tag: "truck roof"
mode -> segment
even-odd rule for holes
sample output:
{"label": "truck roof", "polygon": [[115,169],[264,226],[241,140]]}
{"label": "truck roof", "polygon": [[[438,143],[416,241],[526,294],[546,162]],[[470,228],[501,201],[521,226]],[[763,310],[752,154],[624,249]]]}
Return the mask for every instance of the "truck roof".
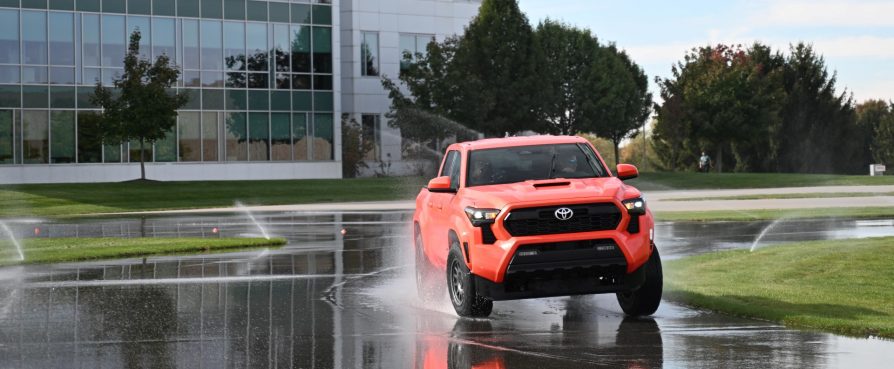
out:
{"label": "truck roof", "polygon": [[520,146],[541,145],[572,143],[583,143],[587,142],[585,139],[577,136],[564,136],[542,135],[534,136],[523,136],[500,138],[491,138],[465,142],[454,144],[469,150],[477,150]]}

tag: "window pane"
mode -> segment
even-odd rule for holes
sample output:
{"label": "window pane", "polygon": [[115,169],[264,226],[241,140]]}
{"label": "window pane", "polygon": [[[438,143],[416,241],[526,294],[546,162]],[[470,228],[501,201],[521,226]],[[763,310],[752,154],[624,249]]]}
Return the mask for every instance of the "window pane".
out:
{"label": "window pane", "polygon": [[[315,73],[332,73],[332,53],[331,28],[325,27],[313,27],[313,69]],[[378,62],[378,45],[376,45],[375,50],[376,51],[375,58],[377,64]],[[378,38],[376,34],[376,41],[378,44]],[[378,64],[375,65],[378,69]]]}
{"label": "window pane", "polygon": [[128,27],[126,35],[128,44],[131,36],[135,31],[139,30],[141,37],[139,45],[140,47],[140,58],[148,58],[151,52],[151,34],[150,21],[149,17],[128,16],[127,19]]}
{"label": "window pane", "polygon": [[27,66],[23,68],[22,81],[25,83],[35,83],[44,84],[48,82],[48,74],[47,67],[43,66],[37,67],[31,67]]}
{"label": "window pane", "polygon": [[104,145],[104,162],[109,163],[120,163],[122,160],[122,145]]}
{"label": "window pane", "polygon": [[307,152],[308,148],[307,127],[307,113],[296,113],[292,115],[292,136],[294,160],[307,160],[308,158]]}
{"label": "window pane", "polygon": [[290,54],[291,50],[289,26],[282,24],[273,24],[273,50],[276,67],[276,71],[286,72],[290,70]]}
{"label": "window pane", "polygon": [[[139,163],[141,159],[141,155],[140,144],[138,140],[134,140],[129,142],[129,157],[131,163]],[[144,142],[142,151],[145,155],[143,160],[146,162],[153,162],[152,151],[152,145],[148,143]]]}
{"label": "window pane", "polygon": [[311,23],[311,9],[309,5],[299,4],[291,4],[291,21],[294,23],[304,23],[308,24]]}
{"label": "window pane", "polygon": [[100,0],[78,0],[76,3],[78,11],[99,12],[100,10]]}
{"label": "window pane", "polygon": [[76,98],[75,86],[52,86],[50,93],[50,108],[68,108],[72,109],[75,108]]}
{"label": "window pane", "polygon": [[268,61],[269,57],[267,52],[268,48],[267,35],[267,28],[265,24],[257,23],[248,23],[246,26],[248,59],[248,70],[253,71],[268,71]]}
{"label": "window pane", "polygon": [[49,92],[47,86],[26,86],[28,85],[22,87],[23,99],[23,107],[28,108],[47,108],[49,101]]}
{"label": "window pane", "polygon": [[293,97],[292,106],[293,110],[298,111],[308,111],[312,110],[312,97],[311,92],[299,91],[301,92],[293,92]]}
{"label": "window pane", "polygon": [[75,111],[53,111],[51,115],[51,134],[52,136],[51,163],[75,163]]}
{"label": "window pane", "polygon": [[14,112],[11,110],[0,110],[0,164],[12,164],[14,161],[13,150],[13,122]]}
{"label": "window pane", "polygon": [[185,69],[199,69],[200,66],[199,61],[200,46],[199,48],[199,36],[198,21],[185,19],[182,22],[183,51],[184,55],[183,61]]}
{"label": "window pane", "polygon": [[316,90],[333,90],[332,79],[332,75],[314,75],[314,84],[313,88]]}
{"label": "window pane", "polygon": [[157,15],[161,15],[174,16],[175,14],[175,0],[153,0],[152,2],[153,10],[153,14]]}
{"label": "window pane", "polygon": [[332,21],[332,10],[331,6],[323,6],[313,5],[313,23],[316,24],[326,25],[330,25]]}
{"label": "window pane", "polygon": [[47,111],[29,111],[27,110],[23,112],[23,159],[25,164],[43,164],[48,163],[49,135],[48,116]]}
{"label": "window pane", "polygon": [[267,16],[267,1],[255,1],[249,0],[247,3],[247,19],[257,21],[267,21],[268,17]]}
{"label": "window pane", "polygon": [[128,14],[142,14],[147,15],[151,14],[151,1],[143,0],[128,0],[127,9]]}
{"label": "window pane", "polygon": [[245,4],[246,0],[225,0],[224,5],[225,19],[245,20]]}
{"label": "window pane", "polygon": [[104,12],[125,13],[126,5],[125,0],[102,0],[102,11]]}
{"label": "window pane", "polygon": [[220,89],[202,89],[202,108],[205,110],[224,110],[224,90]]}
{"label": "window pane", "polygon": [[74,10],[74,0],[49,0],[49,8],[57,10]]}
{"label": "window pane", "polygon": [[223,55],[221,35],[221,22],[217,21],[207,21],[203,20],[201,23],[201,61],[202,69],[211,70],[223,70]]}
{"label": "window pane", "polygon": [[[89,66],[100,66],[100,19],[99,15],[93,14],[83,14],[82,19],[82,41],[83,45],[82,60],[84,65]],[[84,78],[85,83],[93,83],[94,81],[85,79]]]}
{"label": "window pane", "polygon": [[362,33],[361,56],[361,74],[364,76],[374,76],[378,75],[378,34],[370,33]]}
{"label": "window pane", "polygon": [[175,39],[175,24],[174,19],[168,18],[156,18],[152,18],[152,31],[153,53],[153,58],[156,58],[162,55],[167,55],[172,62],[176,59],[175,48],[176,44]]}
{"label": "window pane", "polygon": [[48,64],[47,51],[47,33],[46,12],[22,11],[22,30],[23,38],[24,64]]}
{"label": "window pane", "polygon": [[314,110],[319,111],[333,111],[334,104],[333,103],[333,96],[332,92],[314,92]]}
{"label": "window pane", "polygon": [[155,162],[172,162],[177,160],[177,138],[173,128],[166,134],[165,138],[160,140],[156,141],[154,149],[155,149],[155,156],[154,158]]}
{"label": "window pane", "polygon": [[[409,64],[413,62],[415,53],[416,43],[416,36],[414,35],[401,34],[399,38],[400,60],[400,64],[401,70],[406,70],[409,66]],[[409,57],[409,60],[406,58]]]}
{"label": "window pane", "polygon": [[248,157],[247,144],[246,113],[228,113],[226,119],[226,161],[246,161]]}
{"label": "window pane", "polygon": [[290,21],[289,14],[289,4],[287,4],[276,2],[269,2],[269,20],[272,22],[286,22],[286,23]]}
{"label": "window pane", "polygon": [[222,18],[222,0],[201,0],[201,17],[206,18],[214,18],[218,19]]}
{"label": "window pane", "polygon": [[244,90],[226,90],[226,110],[247,110],[247,92]]}
{"label": "window pane", "polygon": [[232,88],[243,88],[247,87],[247,76],[245,72],[228,72],[226,74],[225,87]]}
{"label": "window pane", "polygon": [[308,26],[291,26],[291,46],[292,68],[292,72],[310,72],[311,66],[310,58],[311,44],[311,28]]}
{"label": "window pane", "polygon": [[245,36],[244,23],[240,22],[224,22],[223,26],[224,44],[224,53],[226,70],[245,70]]}
{"label": "window pane", "polygon": [[269,120],[268,113],[250,113],[250,128],[249,126],[250,141],[249,150],[250,156],[249,160],[254,161],[265,161],[269,160],[270,143],[269,140],[270,135],[269,128]]}
{"label": "window pane", "polygon": [[377,160],[379,157],[379,145],[380,143],[378,137],[379,119],[378,115],[365,114],[361,116],[361,140],[364,142],[372,142],[372,149],[365,153],[364,160]]}
{"label": "window pane", "polygon": [[248,83],[248,87],[254,89],[266,89],[269,87],[268,80],[269,75],[266,73],[249,73],[248,78],[249,78]]}
{"label": "window pane", "polygon": [[271,91],[271,96],[270,100],[271,104],[271,110],[276,110],[287,111],[291,110],[290,92],[286,91]]}
{"label": "window pane", "polygon": [[100,140],[100,130],[98,116],[92,112],[79,112],[77,118],[77,151],[79,163],[98,163],[102,162],[102,144]]}
{"label": "window pane", "polygon": [[271,116],[271,134],[272,156],[272,160],[279,161],[284,161],[291,160],[291,138],[289,113],[273,113]]}
{"label": "window pane", "polygon": [[124,16],[102,15],[102,66],[123,67],[123,61],[126,51],[125,20]]}
{"label": "window pane", "polygon": [[20,67],[16,66],[0,65],[0,83],[20,83]]}
{"label": "window pane", "polygon": [[75,84],[75,71],[74,67],[50,67],[50,84]]}
{"label": "window pane", "polygon": [[202,150],[200,132],[200,113],[196,112],[180,112],[178,121],[178,131],[179,161],[201,161]]}
{"label": "window pane", "polygon": [[215,112],[206,112],[202,114],[202,132],[203,154],[203,161],[219,161],[219,156],[218,152],[219,150],[218,139],[219,115]]}
{"label": "window pane", "polygon": [[178,10],[177,15],[181,17],[199,17],[199,0],[178,0],[177,3]]}
{"label": "window pane", "polygon": [[4,9],[0,9],[0,63],[8,63],[17,64],[20,62],[19,53],[19,12],[15,10]]}
{"label": "window pane", "polygon": [[313,160],[333,160],[333,118],[331,114],[314,114],[314,127],[313,131],[314,135],[313,144]]}
{"label": "window pane", "polygon": [[0,85],[0,107],[21,107],[21,87],[18,85]]}

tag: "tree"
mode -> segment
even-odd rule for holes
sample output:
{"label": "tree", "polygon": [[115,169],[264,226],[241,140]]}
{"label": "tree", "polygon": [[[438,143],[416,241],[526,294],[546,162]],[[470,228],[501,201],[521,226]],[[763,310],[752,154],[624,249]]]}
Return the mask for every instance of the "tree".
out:
{"label": "tree", "polygon": [[517,0],[484,0],[477,15],[467,27],[463,36],[459,39],[450,65],[452,82],[457,87],[451,90],[455,93],[451,106],[456,107],[448,117],[488,136],[502,136],[507,133],[515,133],[527,130],[542,131],[546,128],[540,107],[542,86],[541,69],[545,67],[541,54],[535,45],[533,31],[526,17],[519,9]]}
{"label": "tree", "polygon": [[114,90],[104,87],[98,81],[90,101],[103,109],[97,120],[102,141],[106,144],[117,144],[136,140],[140,146],[140,158],[141,180],[145,180],[145,144],[152,144],[165,138],[173,129],[176,123],[177,111],[188,102],[188,95],[169,90],[176,82],[180,73],[178,69],[170,65],[170,58],[166,55],[161,55],[153,62],[140,58],[139,44],[141,37],[140,31],[136,30],[131,34],[128,51],[124,59],[124,73],[113,81]]}
{"label": "tree", "polygon": [[561,134],[573,134],[596,125],[593,121],[596,114],[594,102],[600,99],[598,90],[594,87],[602,76],[601,70],[595,67],[599,51],[599,44],[588,30],[577,29],[561,23],[548,19],[538,25],[536,32],[536,44],[543,55],[545,68],[542,68],[540,77],[543,81],[542,100],[542,112],[549,131]]}
{"label": "tree", "polygon": [[829,74],[822,56],[816,54],[811,46],[800,43],[790,47],[790,54],[785,62],[783,85],[787,97],[781,116],[784,123],[778,135],[779,142],[778,163],[777,170],[783,172],[819,173],[826,172],[855,172],[865,167],[860,162],[858,167],[855,162],[865,160],[853,155],[856,126],[853,99],[848,92],[836,93],[836,77],[834,73]]}
{"label": "tree", "polygon": [[880,100],[868,100],[856,106],[857,124],[863,132],[868,134],[862,144],[869,149],[873,163],[891,164],[894,163],[894,103]]}
{"label": "tree", "polygon": [[643,70],[628,57],[625,52],[619,50],[613,45],[600,48],[599,61],[593,67],[591,73],[598,75],[594,89],[594,96],[587,96],[583,97],[587,104],[593,104],[594,117],[583,128],[587,131],[593,132],[612,141],[614,148],[615,165],[620,161],[619,146],[621,141],[637,131],[649,117],[653,103],[651,94],[648,90],[648,80]]}

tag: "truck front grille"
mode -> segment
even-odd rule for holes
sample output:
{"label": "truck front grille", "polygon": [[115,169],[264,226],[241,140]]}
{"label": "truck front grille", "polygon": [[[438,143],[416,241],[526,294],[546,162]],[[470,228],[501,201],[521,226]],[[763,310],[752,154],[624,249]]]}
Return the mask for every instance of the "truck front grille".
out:
{"label": "truck front grille", "polygon": [[[514,236],[526,236],[611,230],[617,228],[621,219],[621,211],[612,203],[595,203],[593,204],[566,205],[516,209],[509,213],[503,223],[508,233]],[[558,219],[555,214],[558,208],[570,208],[573,212],[573,216],[565,220]]]}

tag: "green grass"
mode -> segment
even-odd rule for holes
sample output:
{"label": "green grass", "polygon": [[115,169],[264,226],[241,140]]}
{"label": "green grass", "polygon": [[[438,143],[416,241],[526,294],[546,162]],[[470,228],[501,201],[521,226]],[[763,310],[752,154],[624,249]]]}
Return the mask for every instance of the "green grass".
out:
{"label": "green grass", "polygon": [[846,186],[867,185],[894,185],[894,176],[842,175],[809,174],[771,173],[724,173],[668,172],[644,172],[637,178],[626,182],[644,191],[661,190],[706,189],[729,189],[754,188],[829,186],[836,185]]}
{"label": "green grass", "polygon": [[894,207],[843,207],[841,208],[788,209],[731,210],[707,211],[669,211],[655,212],[655,220],[660,221],[736,221],[773,220],[783,218],[811,219],[824,218],[871,218],[890,217],[894,216]]}
{"label": "green grass", "polygon": [[29,216],[56,217],[86,214],[233,206],[235,200],[252,205],[264,205],[361,201],[412,199],[424,183],[420,178],[396,177],[334,180],[233,181],[197,182],[136,182],[85,184],[55,184],[0,186],[0,217]]}
{"label": "green grass", "polygon": [[778,194],[745,195],[729,196],[703,197],[677,198],[669,198],[661,201],[696,201],[719,200],[752,200],[775,199],[791,199],[814,198],[831,198],[856,197],[894,196],[894,192],[883,192],[879,193],[865,192],[836,192],[832,193],[800,193]]}
{"label": "green grass", "polygon": [[34,238],[23,240],[22,245],[25,261],[18,261],[14,246],[8,241],[0,241],[0,265],[50,263],[151,256],[158,255],[211,253],[216,252],[267,247],[278,247],[286,243],[285,239],[275,238],[269,240],[262,238]]}
{"label": "green grass", "polygon": [[883,238],[808,242],[760,248],[751,254],[747,249],[706,254],[665,263],[665,296],[692,306],[707,308],[732,314],[780,322],[792,327],[810,328],[857,336],[871,335],[894,338],[894,238]]}

